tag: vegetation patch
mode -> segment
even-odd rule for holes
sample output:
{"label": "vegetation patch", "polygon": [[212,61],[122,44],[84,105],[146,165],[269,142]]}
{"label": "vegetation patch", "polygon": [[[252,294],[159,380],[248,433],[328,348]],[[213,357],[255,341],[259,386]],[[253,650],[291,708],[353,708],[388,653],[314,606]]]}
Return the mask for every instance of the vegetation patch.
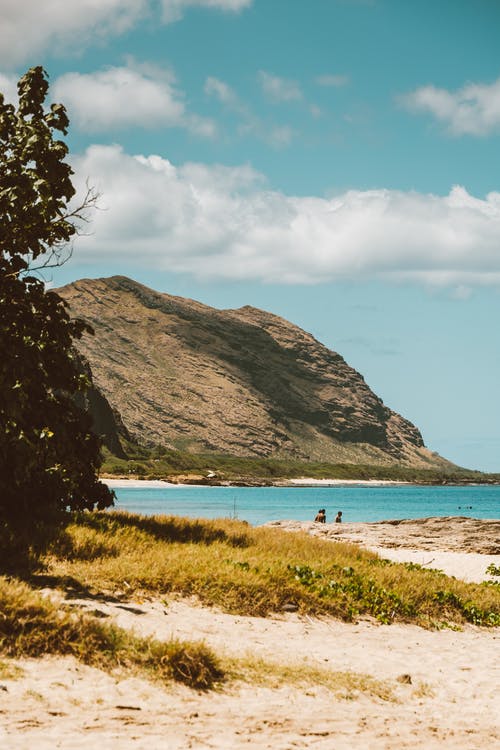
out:
{"label": "vegetation patch", "polygon": [[500,483],[500,474],[486,474],[457,467],[429,468],[417,468],[388,464],[373,465],[354,463],[336,463],[317,461],[302,461],[291,458],[269,458],[237,456],[213,453],[193,453],[186,451],[166,449],[159,446],[152,448],[127,443],[126,447],[127,459],[121,459],[111,454],[107,449],[103,450],[102,473],[121,476],[133,475],[146,479],[175,479],[177,475],[193,473],[205,477],[209,474],[216,474],[206,483],[256,481],[271,483],[276,480],[304,477],[319,479],[347,479],[368,480],[372,479],[411,482],[424,484],[483,483]]}
{"label": "vegetation patch", "polygon": [[385,701],[397,701],[392,684],[386,680],[379,680],[367,674],[348,671],[339,671],[308,665],[281,664],[262,659],[250,658],[238,660],[232,663],[228,663],[226,671],[228,678],[275,689],[285,685],[290,685],[303,688],[316,687],[323,687],[331,691],[338,699],[352,700],[362,694],[369,697]]}
{"label": "vegetation patch", "polygon": [[61,543],[55,538],[41,561],[50,577],[62,583],[72,581],[74,586],[95,591],[108,591],[129,595],[135,592],[153,596],[170,593],[197,597],[201,602],[235,614],[262,616],[289,610],[305,614],[328,614],[349,622],[360,616],[372,616],[383,622],[413,622],[432,628],[436,622],[454,624],[469,622],[486,626],[500,625],[500,595],[498,587],[467,583],[418,566],[393,563],[353,544],[337,542],[267,527],[251,527],[242,522],[225,519],[208,521],[158,516],[148,518],[123,512],[79,513],[60,535]]}
{"label": "vegetation patch", "polygon": [[4,679],[13,680],[18,679],[22,677],[24,673],[23,669],[14,664],[10,661],[0,660],[0,679]]}
{"label": "vegetation patch", "polygon": [[102,668],[120,668],[142,672],[166,682],[173,680],[198,689],[210,689],[224,677],[221,667],[212,652],[203,644],[173,640],[161,642],[148,638],[137,637],[118,627],[102,623],[95,618],[59,607],[23,583],[0,577],[0,654],[6,657],[37,657],[48,654],[69,655],[74,656],[86,664]]}

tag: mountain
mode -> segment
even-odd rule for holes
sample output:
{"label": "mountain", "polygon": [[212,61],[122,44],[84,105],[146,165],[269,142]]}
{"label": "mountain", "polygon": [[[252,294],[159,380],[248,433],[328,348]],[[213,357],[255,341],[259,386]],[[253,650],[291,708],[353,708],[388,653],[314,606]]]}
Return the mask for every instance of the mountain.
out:
{"label": "mountain", "polygon": [[312,335],[276,315],[247,306],[234,310],[217,310],[195,301],[156,292],[128,278],[119,276],[74,282],[57,291],[69,303],[71,314],[89,321],[96,334],[84,336],[77,348],[91,368],[95,387],[89,407],[94,412],[97,428],[115,440],[121,435],[147,446],[161,445],[196,452],[212,451],[243,456],[268,456],[355,463],[398,463],[429,468],[451,464],[425,448],[420,432],[414,425],[388,408],[369,388],[362,377],[338,354],[318,342]]}

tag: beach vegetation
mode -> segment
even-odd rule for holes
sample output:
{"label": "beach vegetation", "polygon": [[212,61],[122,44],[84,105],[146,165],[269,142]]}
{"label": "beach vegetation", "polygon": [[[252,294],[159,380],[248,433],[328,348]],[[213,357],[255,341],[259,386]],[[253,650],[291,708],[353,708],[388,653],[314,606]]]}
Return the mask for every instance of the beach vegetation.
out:
{"label": "beach vegetation", "polygon": [[6,660],[0,659],[0,679],[9,680],[13,680],[20,679],[24,674],[24,670],[10,660]]}
{"label": "beach vegetation", "polygon": [[79,404],[90,382],[73,348],[74,341],[91,330],[83,321],[70,319],[66,304],[58,294],[47,288],[40,275],[42,270],[62,263],[71,253],[70,242],[92,198],[86,197],[79,207],[68,205],[75,193],[71,180],[72,170],[66,159],[69,150],[59,136],[67,133],[68,119],[63,104],[44,105],[48,89],[47,75],[41,67],[33,67],[18,81],[18,106],[7,103],[0,93],[0,215],[2,226],[0,237],[0,348],[2,355],[0,366],[0,523],[19,526],[64,509],[103,508],[112,504],[113,493],[97,479],[101,461],[100,442],[92,431],[90,418]]}
{"label": "beach vegetation", "polygon": [[493,563],[492,563],[486,568],[486,573],[492,576],[500,576],[500,566],[498,566]]}
{"label": "beach vegetation", "polygon": [[309,615],[329,615],[349,622],[361,617],[372,617],[383,623],[412,622],[431,627],[434,622],[469,623],[486,626],[500,625],[500,597],[497,589],[449,578],[441,572],[390,562],[354,544],[321,539],[302,533],[293,533],[269,527],[254,527],[232,519],[202,520],[163,516],[146,517],[122,512],[73,514],[73,521],[53,541],[41,561],[47,573],[63,585],[65,581],[82,588],[128,595],[155,596],[173,595],[194,596],[202,603],[236,614],[263,616],[290,610]]}
{"label": "beach vegetation", "polygon": [[269,527],[256,527],[231,519],[205,520],[101,511],[72,513],[70,522],[42,534],[51,543],[35,557],[37,566],[25,572],[25,579],[0,577],[0,674],[16,676],[10,668],[12,659],[50,654],[75,657],[85,664],[123,674],[135,673],[164,683],[175,681],[200,690],[219,688],[243,681],[275,688],[283,684],[322,687],[347,700],[362,694],[381,700],[398,700],[392,684],[372,676],[297,663],[275,663],[249,653],[238,657],[213,652],[205,643],[140,637],[103,619],[103,612],[81,602],[115,601],[124,607],[159,599],[167,607],[172,598],[184,597],[234,615],[337,618],[350,623],[363,618],[389,624],[396,622],[412,623],[429,628],[459,628],[468,622],[484,627],[500,625],[500,593],[499,588],[467,583],[419,566],[393,563],[355,545]]}
{"label": "beach vegetation", "polygon": [[337,699],[351,700],[357,698],[360,694],[383,701],[394,702],[398,700],[394,690],[394,685],[388,680],[378,679],[368,674],[351,671],[334,670],[302,663],[298,664],[292,663],[282,664],[251,656],[225,662],[227,678],[232,681],[242,681],[253,685],[276,689],[285,685],[305,688],[316,687],[323,687],[332,692]]}
{"label": "beach vegetation", "polygon": [[[20,679],[25,671],[12,661],[24,657],[38,657],[49,654],[54,655],[73,656],[85,664],[123,675],[133,673],[164,684],[178,682],[197,690],[219,689],[224,686],[241,682],[276,689],[285,685],[305,688],[322,687],[332,692],[336,698],[348,700],[362,695],[385,701],[397,701],[393,686],[389,680],[381,680],[367,674],[350,671],[341,671],[300,663],[288,662],[284,664],[253,656],[232,657],[223,654],[217,657],[202,643],[173,640],[162,642],[149,638],[141,638],[113,625],[104,624],[94,616],[54,602],[22,583],[0,577],[0,604],[3,614],[0,624],[0,652],[5,658],[0,661],[0,677],[6,680]],[[28,691],[31,697],[43,699],[39,693]]]}
{"label": "beach vegetation", "polygon": [[48,654],[74,656],[84,663],[98,668],[135,671],[165,682],[177,681],[197,689],[209,689],[223,678],[223,672],[216,657],[204,644],[195,642],[182,642],[177,640],[159,641],[149,638],[141,638],[113,625],[103,623],[95,617],[60,606],[30,588],[24,583],[0,577],[0,652],[3,657],[37,657]]}

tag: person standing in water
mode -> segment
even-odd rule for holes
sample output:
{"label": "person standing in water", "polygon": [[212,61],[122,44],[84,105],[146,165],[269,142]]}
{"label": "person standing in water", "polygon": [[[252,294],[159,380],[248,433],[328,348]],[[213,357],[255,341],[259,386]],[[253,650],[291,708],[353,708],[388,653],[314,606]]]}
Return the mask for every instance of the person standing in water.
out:
{"label": "person standing in water", "polygon": [[336,524],[337,523],[341,523],[342,521],[342,511],[338,511],[337,515],[335,519]]}
{"label": "person standing in water", "polygon": [[325,523],[326,521],[326,513],[325,509],[319,509],[317,514],[314,520],[316,522]]}

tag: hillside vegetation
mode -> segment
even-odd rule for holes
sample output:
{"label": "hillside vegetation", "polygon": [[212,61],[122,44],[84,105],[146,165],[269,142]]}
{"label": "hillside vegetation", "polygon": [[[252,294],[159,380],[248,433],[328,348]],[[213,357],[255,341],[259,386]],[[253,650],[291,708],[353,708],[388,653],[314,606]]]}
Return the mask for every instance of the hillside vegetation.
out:
{"label": "hillside vegetation", "polygon": [[368,480],[372,479],[429,484],[477,483],[500,483],[500,474],[488,474],[456,467],[452,465],[433,468],[412,467],[401,465],[374,465],[286,459],[233,456],[213,453],[197,454],[161,448],[149,449],[129,444],[127,449],[128,459],[120,459],[105,449],[102,473],[108,476],[134,477],[145,479],[162,479],[200,484],[234,483],[253,484],[268,484],[282,480],[304,477],[322,479]]}

